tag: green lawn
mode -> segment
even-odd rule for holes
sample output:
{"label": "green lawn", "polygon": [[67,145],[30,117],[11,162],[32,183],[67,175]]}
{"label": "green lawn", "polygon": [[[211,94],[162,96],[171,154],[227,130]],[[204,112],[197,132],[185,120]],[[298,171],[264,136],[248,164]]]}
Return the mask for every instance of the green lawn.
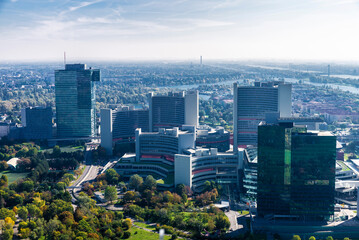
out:
{"label": "green lawn", "polygon": [[[133,227],[130,229],[131,235],[129,239],[130,240],[157,240],[159,239],[159,235],[158,233],[150,232],[134,227]],[[172,237],[168,236],[165,236],[164,239],[166,240],[168,240]],[[137,231],[137,235],[136,233]]]}
{"label": "green lawn", "polygon": [[342,171],[350,171],[351,169],[346,165],[345,164],[343,161],[337,161],[338,164],[342,167]]}
{"label": "green lawn", "polygon": [[158,179],[156,182],[159,184],[164,184],[164,180],[162,179]]}
{"label": "green lawn", "polygon": [[[82,146],[66,146],[64,147],[60,147],[62,153],[63,152],[75,152],[80,150],[81,151],[85,150],[84,149],[84,147]],[[53,148],[48,148],[46,149],[42,149],[39,151],[46,151],[51,154],[53,150]]]}
{"label": "green lawn", "polygon": [[238,214],[245,215],[249,214],[249,211],[244,210],[242,211],[237,211],[240,213]]}
{"label": "green lawn", "polygon": [[149,225],[145,223],[141,222],[135,222],[134,224],[140,227],[146,228],[151,230],[155,230],[156,229],[155,225]]}
{"label": "green lawn", "polygon": [[0,172],[0,176],[2,175],[6,175],[8,178],[8,184],[10,184],[14,182],[19,179],[21,179],[27,177],[28,173],[24,172],[26,173],[18,173],[7,171],[2,171],[4,172]]}

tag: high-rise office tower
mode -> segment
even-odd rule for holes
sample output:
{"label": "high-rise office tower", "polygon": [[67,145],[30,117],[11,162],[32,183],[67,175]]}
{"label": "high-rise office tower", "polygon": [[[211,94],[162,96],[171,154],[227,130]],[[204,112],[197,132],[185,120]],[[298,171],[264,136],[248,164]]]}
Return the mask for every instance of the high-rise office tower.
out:
{"label": "high-rise office tower", "polygon": [[152,93],[150,93],[148,98],[149,104],[149,128],[150,132],[154,131],[158,131],[159,128],[166,128],[179,127],[183,125],[189,125],[198,126],[199,116],[199,102],[198,91],[193,91],[183,92],[185,91],[177,93],[169,93],[166,95],[155,95]]}
{"label": "high-rise office tower", "polygon": [[115,110],[107,109],[101,109],[101,144],[106,150],[108,154],[112,154],[112,147],[114,143],[135,143],[135,130],[140,127],[144,132],[148,132],[149,128],[149,113],[148,109],[134,109],[127,106],[125,106]]}
{"label": "high-rise office tower", "polygon": [[262,125],[258,127],[258,172],[257,195],[257,211],[259,216],[272,216],[287,217],[293,219],[304,221],[321,220],[329,220],[334,213],[335,174],[336,146],[336,137],[328,132],[320,132],[316,131],[310,132],[303,126],[299,126],[293,127],[293,123],[278,123],[280,124]]}
{"label": "high-rise office tower", "polygon": [[53,115],[51,107],[29,107],[21,110],[21,116],[22,124],[24,128],[24,139],[48,139],[52,138],[52,115]]}
{"label": "high-rise office tower", "polygon": [[291,114],[291,109],[292,105],[291,100],[291,93],[292,85],[281,82],[270,82],[262,83],[256,81],[254,86],[239,86],[235,82],[233,86],[234,104],[233,114],[234,130],[234,151],[236,151],[238,145],[257,145],[257,127],[261,121],[265,120],[265,114],[271,112],[280,112],[280,117],[289,117]]}
{"label": "high-rise office tower", "polygon": [[85,64],[65,64],[65,70],[55,70],[55,83],[56,105],[57,138],[64,138],[89,137],[95,135],[96,122],[95,113],[95,82],[100,81],[100,70],[96,69],[87,69]]}

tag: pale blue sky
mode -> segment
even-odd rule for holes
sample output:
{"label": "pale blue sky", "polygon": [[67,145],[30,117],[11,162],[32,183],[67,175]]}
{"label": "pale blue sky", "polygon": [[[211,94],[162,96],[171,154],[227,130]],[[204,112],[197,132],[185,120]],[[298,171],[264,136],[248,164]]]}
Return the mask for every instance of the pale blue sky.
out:
{"label": "pale blue sky", "polygon": [[0,0],[0,60],[61,60],[65,50],[69,59],[74,61],[87,60],[156,60],[163,59],[174,60],[178,59],[185,60],[198,59],[202,54],[205,59],[253,59],[304,60],[359,61],[359,0],[205,0],[89,0],[85,1],[65,0]]}

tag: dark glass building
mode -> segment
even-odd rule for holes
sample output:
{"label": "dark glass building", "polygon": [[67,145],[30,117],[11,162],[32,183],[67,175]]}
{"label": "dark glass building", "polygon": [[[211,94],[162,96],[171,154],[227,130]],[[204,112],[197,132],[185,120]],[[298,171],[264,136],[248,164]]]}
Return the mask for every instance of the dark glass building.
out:
{"label": "dark glass building", "polygon": [[148,96],[149,108],[149,132],[156,132],[161,128],[165,128],[180,127],[183,125],[189,125],[198,126],[199,115],[199,102],[198,91],[185,91],[174,93],[170,92],[165,95],[155,95],[151,92]]}
{"label": "dark glass building", "polygon": [[336,144],[336,137],[327,132],[308,132],[305,127],[293,127],[293,123],[278,124],[280,125],[263,125],[258,127],[258,175],[257,198],[257,207],[258,215],[262,217],[270,215],[277,217],[283,217],[305,221],[328,220],[334,215],[335,172]]}
{"label": "dark glass building", "polygon": [[96,69],[86,69],[86,64],[67,64],[64,70],[56,70],[55,75],[56,112],[57,134],[58,138],[89,137],[95,135],[96,122],[95,113],[95,82],[100,81],[100,70]]}
{"label": "dark glass building", "polygon": [[22,124],[24,128],[23,131],[23,137],[26,139],[31,139],[35,140],[42,139],[48,139],[52,138],[52,117],[53,113],[51,107],[29,107],[21,110],[21,114]]}
{"label": "dark glass building", "polygon": [[140,128],[145,132],[149,132],[149,113],[148,109],[129,109],[129,107],[125,107],[117,111],[113,111],[112,115],[113,127],[112,137],[114,142],[120,142],[124,141],[129,142],[135,142],[135,129]]}

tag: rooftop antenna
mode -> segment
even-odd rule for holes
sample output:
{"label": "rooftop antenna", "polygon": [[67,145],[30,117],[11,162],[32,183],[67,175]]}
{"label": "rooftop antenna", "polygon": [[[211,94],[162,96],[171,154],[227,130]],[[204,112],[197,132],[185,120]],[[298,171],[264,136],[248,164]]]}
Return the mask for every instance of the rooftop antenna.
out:
{"label": "rooftop antenna", "polygon": [[66,52],[64,50],[64,64],[66,68]]}

